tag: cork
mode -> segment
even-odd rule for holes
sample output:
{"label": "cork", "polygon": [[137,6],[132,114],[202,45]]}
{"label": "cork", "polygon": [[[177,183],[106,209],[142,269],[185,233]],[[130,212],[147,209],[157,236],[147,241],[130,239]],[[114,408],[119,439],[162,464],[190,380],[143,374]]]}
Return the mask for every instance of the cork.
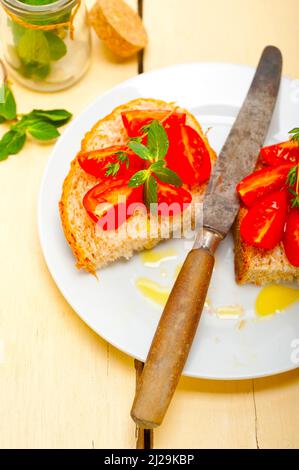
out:
{"label": "cork", "polygon": [[148,36],[141,20],[138,14],[122,0],[97,0],[89,13],[90,21],[98,36],[107,46],[113,53],[119,57],[124,58],[131,56],[146,46],[148,41]]}

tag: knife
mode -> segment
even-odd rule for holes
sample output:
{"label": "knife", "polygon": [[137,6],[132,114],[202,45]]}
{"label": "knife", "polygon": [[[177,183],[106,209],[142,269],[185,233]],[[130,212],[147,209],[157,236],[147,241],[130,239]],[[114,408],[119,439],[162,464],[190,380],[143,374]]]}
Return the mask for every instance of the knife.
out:
{"label": "knife", "polygon": [[219,244],[225,237],[231,228],[239,209],[239,201],[235,189],[238,182],[254,170],[260,150],[264,142],[271,120],[280,86],[282,67],[282,56],[280,50],[273,46],[269,46],[264,49],[253,80],[246,98],[220,154],[213,171],[203,205],[203,229],[198,232],[193,249],[189,252],[169,297],[159,323],[139,382],[131,412],[131,416],[138,426],[145,428],[154,428],[161,424],[176,388],[190,350],[204,305],[215,261],[214,254]]}

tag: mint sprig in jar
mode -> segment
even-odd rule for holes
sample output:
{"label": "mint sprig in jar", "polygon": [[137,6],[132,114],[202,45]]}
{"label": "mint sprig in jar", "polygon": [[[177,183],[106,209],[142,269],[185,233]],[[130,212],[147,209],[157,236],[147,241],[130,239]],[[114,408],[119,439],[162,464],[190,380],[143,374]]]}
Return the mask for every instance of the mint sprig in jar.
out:
{"label": "mint sprig in jar", "polygon": [[82,76],[87,69],[89,64],[91,49],[90,32],[84,0],[0,0],[3,11],[2,16],[1,35],[4,57],[11,73],[15,77],[23,84],[33,89],[41,91],[57,91],[72,85]]}

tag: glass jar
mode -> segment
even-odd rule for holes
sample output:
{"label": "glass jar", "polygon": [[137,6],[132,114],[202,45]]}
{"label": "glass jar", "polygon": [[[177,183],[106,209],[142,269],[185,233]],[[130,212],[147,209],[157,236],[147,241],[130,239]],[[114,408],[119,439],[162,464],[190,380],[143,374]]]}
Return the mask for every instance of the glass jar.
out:
{"label": "glass jar", "polygon": [[4,58],[8,66],[9,72],[24,85],[39,91],[55,91],[63,89],[73,84],[84,74],[88,67],[90,59],[91,47],[90,32],[84,0],[0,0],[4,11],[2,15],[1,35]]}

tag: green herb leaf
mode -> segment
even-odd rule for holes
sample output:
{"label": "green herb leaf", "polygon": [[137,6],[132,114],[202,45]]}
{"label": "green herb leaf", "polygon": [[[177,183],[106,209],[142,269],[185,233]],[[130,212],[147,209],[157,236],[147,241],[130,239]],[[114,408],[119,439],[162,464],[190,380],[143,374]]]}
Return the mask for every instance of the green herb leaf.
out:
{"label": "green herb leaf", "polygon": [[115,176],[118,172],[120,168],[120,164],[117,162],[115,163],[111,163],[107,164],[105,168],[107,168],[106,175],[107,176]]}
{"label": "green herb leaf", "polygon": [[150,168],[151,172],[155,172],[155,171],[165,167],[166,165],[166,161],[164,160],[157,160],[159,161],[152,163],[154,164],[151,164]]}
{"label": "green herb leaf", "polygon": [[48,122],[41,120],[33,123],[28,126],[28,132],[35,138],[39,140],[46,141],[48,141],[57,138],[60,134],[59,132],[54,125]]}
{"label": "green herb leaf", "polygon": [[125,163],[126,164],[126,168],[128,169],[130,164],[130,161],[128,155],[124,152],[117,152],[116,155],[118,159],[121,163]]}
{"label": "green herb leaf", "polygon": [[16,47],[21,63],[19,70],[19,72],[28,78],[36,80],[43,80],[50,72],[51,67],[50,66],[51,57],[49,44],[43,31],[30,29],[26,29],[24,33],[20,38]]}
{"label": "green herb leaf", "polygon": [[26,64],[31,64],[35,65],[39,64],[44,65],[49,63],[51,58],[50,53],[49,45],[44,33],[42,31],[30,29],[27,29],[20,39],[17,48],[18,53],[21,60]]}
{"label": "green herb leaf", "polygon": [[131,178],[128,183],[128,186],[132,188],[135,188],[140,186],[145,183],[148,177],[149,177],[149,173],[148,170],[142,170],[137,172],[131,177]]}
{"label": "green herb leaf", "polygon": [[154,160],[159,160],[163,159],[166,155],[168,151],[169,146],[169,142],[167,134],[162,124],[158,120],[153,120],[148,127],[148,134],[147,146]]}
{"label": "green herb leaf", "polygon": [[144,145],[138,142],[134,141],[131,140],[128,145],[129,148],[136,154],[141,158],[145,160],[151,160],[151,154],[148,148]]}
{"label": "green herb leaf", "polygon": [[287,177],[287,184],[290,186],[294,186],[296,182],[297,176],[297,164],[290,169],[290,170]]}
{"label": "green herb leaf", "polygon": [[55,34],[51,32],[45,32],[45,36],[48,42],[49,51],[51,60],[55,61],[59,60],[66,55],[67,51],[67,49],[66,45],[62,39],[61,39]]}
{"label": "green herb leaf", "polygon": [[72,116],[73,115],[69,112],[63,109],[43,110],[38,109],[34,109],[30,114],[47,119],[50,121],[56,122],[69,120]]}
{"label": "green herb leaf", "polygon": [[144,186],[144,195],[145,203],[147,207],[152,213],[156,213],[156,209],[158,209],[154,206],[151,206],[151,204],[157,204],[158,200],[158,185],[156,180],[151,174],[147,179]]}
{"label": "green herb leaf", "polygon": [[294,207],[299,207],[299,196],[293,189],[289,188],[288,187],[289,192],[295,197],[291,200],[291,205],[292,209]]}
{"label": "green herb leaf", "polygon": [[299,145],[299,129],[299,128],[296,128],[292,129],[289,133],[291,136],[291,140],[296,141],[297,141]]}
{"label": "green herb leaf", "polygon": [[25,132],[29,126],[41,121],[42,120],[38,117],[32,116],[30,112],[29,114],[22,116],[11,128],[14,130],[23,131]]}
{"label": "green herb leaf", "polygon": [[7,159],[9,155],[18,154],[23,147],[26,139],[26,135],[23,133],[13,130],[11,130],[6,133],[5,133],[0,141],[0,161],[3,160]]}
{"label": "green herb leaf", "polygon": [[24,77],[32,79],[38,81],[40,81],[44,79],[49,75],[51,68],[50,63],[42,64],[37,63],[39,62],[35,62],[28,64],[21,62],[21,66],[19,69],[19,71]]}
{"label": "green herb leaf", "polygon": [[142,136],[135,136],[137,137],[132,137],[130,140],[130,142],[136,142],[141,143],[142,141]]}
{"label": "green herb leaf", "polygon": [[158,168],[154,170],[150,166],[151,171],[157,176],[160,181],[173,185],[177,187],[181,187],[183,183],[180,177],[173,171],[168,168],[164,167]]}
{"label": "green herb leaf", "polygon": [[[298,165],[294,165],[290,170],[287,177],[288,190],[294,197],[291,201],[291,207],[299,207],[299,191],[298,193],[299,183],[298,179],[299,175],[299,170]],[[295,190],[292,188],[295,187]]]}
{"label": "green herb leaf", "polygon": [[0,88],[0,114],[1,122],[4,122],[6,120],[10,120],[15,119],[17,111],[16,108],[16,104],[14,96],[7,84],[3,84]]}

